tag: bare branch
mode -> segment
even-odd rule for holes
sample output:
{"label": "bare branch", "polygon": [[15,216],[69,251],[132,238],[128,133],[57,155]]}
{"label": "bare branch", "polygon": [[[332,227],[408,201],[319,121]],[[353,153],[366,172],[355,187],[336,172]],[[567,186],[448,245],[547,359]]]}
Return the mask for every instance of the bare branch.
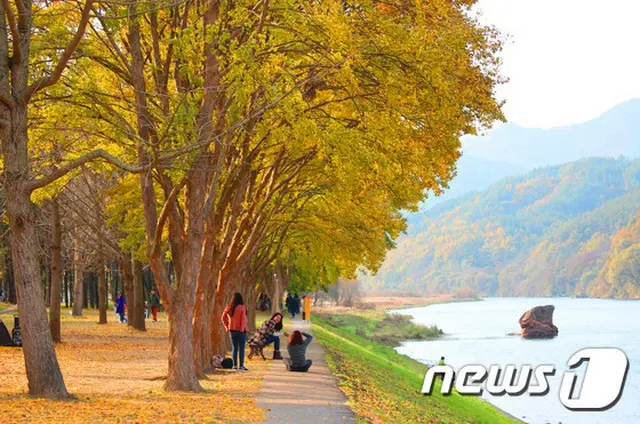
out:
{"label": "bare branch", "polygon": [[128,164],[120,160],[114,156],[106,152],[102,149],[98,149],[69,162],[45,176],[30,182],[26,188],[30,192],[47,185],[62,177],[73,170],[85,164],[86,163],[100,158],[110,163],[119,168],[131,173],[140,173],[149,169],[149,166],[136,167]]}
{"label": "bare branch", "polygon": [[89,21],[90,15],[92,8],[93,0],[87,0],[82,11],[82,15],[76,32],[73,38],[66,48],[63,54],[53,72],[49,77],[39,79],[30,85],[26,94],[25,103],[27,103],[36,92],[41,90],[54,84],[59,80],[71,57],[78,46],[84,34]]}
{"label": "bare branch", "polygon": [[187,181],[185,178],[180,183],[173,188],[166,200],[160,213],[156,227],[154,238],[152,245],[151,251],[155,253],[159,249],[163,230],[169,211],[172,206],[172,203],[177,195],[185,185]]}

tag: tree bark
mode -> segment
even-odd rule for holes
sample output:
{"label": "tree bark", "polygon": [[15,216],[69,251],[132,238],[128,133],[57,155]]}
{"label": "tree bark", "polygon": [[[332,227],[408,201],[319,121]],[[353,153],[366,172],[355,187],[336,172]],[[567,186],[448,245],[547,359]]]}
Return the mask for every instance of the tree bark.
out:
{"label": "tree bark", "polygon": [[242,291],[246,294],[245,299],[246,308],[247,312],[247,319],[249,334],[253,334],[256,330],[256,305],[257,297],[255,288],[253,283],[248,282],[244,286]]}
{"label": "tree bark", "polygon": [[210,341],[210,327],[213,311],[213,300],[214,296],[213,283],[213,269],[215,265],[213,244],[215,243],[214,237],[207,237],[205,241],[201,263],[200,270],[196,287],[196,299],[194,307],[193,326],[194,348],[194,361],[198,378],[201,379],[205,377],[205,372],[210,365],[211,350]]}
{"label": "tree bark", "polygon": [[63,282],[64,284],[63,291],[65,305],[65,308],[69,308],[69,272],[64,270],[63,275]]}
{"label": "tree bark", "polygon": [[[11,249],[13,261],[17,299],[22,331],[23,351],[30,395],[64,398],[68,395],[57,359],[46,313],[38,272],[38,243],[36,235],[36,224],[35,207],[30,200],[30,194],[26,187],[30,174],[30,166],[28,154],[27,111],[26,105],[16,104],[8,113],[5,107],[0,107],[0,138],[3,150],[7,215],[11,232]],[[12,78],[15,85],[26,87],[27,77],[27,67],[25,65],[13,70]],[[28,51],[28,42],[23,42],[23,51]]]}
{"label": "tree bark", "polygon": [[146,331],[144,313],[145,308],[144,295],[144,288],[142,266],[141,262],[133,260],[134,273],[133,274],[133,300],[132,304],[133,308],[133,321],[132,325],[134,329],[141,331]]}
{"label": "tree bark", "polygon": [[50,307],[51,297],[51,270],[49,266],[45,264],[43,267],[44,268],[45,286],[45,307]]}
{"label": "tree bark", "polygon": [[77,226],[74,226],[74,242],[73,265],[74,287],[72,315],[76,317],[82,316],[84,295],[83,272],[81,271],[80,256],[80,244],[78,238]]}
{"label": "tree bark", "polygon": [[106,263],[101,269],[99,266],[98,273],[99,297],[98,303],[99,313],[99,324],[107,324],[107,295],[108,291],[106,275]]}
{"label": "tree bark", "polygon": [[61,243],[62,231],[61,227],[59,205],[56,197],[52,201],[52,231],[51,254],[51,291],[50,296],[49,325],[53,341],[57,343],[61,342],[60,318],[61,288],[62,271],[61,266],[62,259],[61,254]]}
{"label": "tree bark", "polygon": [[6,269],[5,278],[6,283],[5,287],[7,299],[8,302],[13,304],[17,303],[15,285],[15,280],[14,276],[13,265],[10,250],[5,255],[5,271]]}
{"label": "tree bark", "polygon": [[193,358],[193,345],[192,318],[193,314],[192,309],[188,308],[184,298],[178,295],[168,311],[169,335],[169,356],[168,377],[164,387],[170,391],[184,391],[201,392],[202,388],[196,376]]}
{"label": "tree bark", "polygon": [[134,293],[133,295],[134,279],[132,265],[130,261],[124,261],[124,264],[122,265],[123,275],[123,283],[126,306],[127,314],[126,312],[127,322],[127,326],[132,326],[135,314],[134,311]]}
{"label": "tree bark", "polygon": [[273,314],[277,312],[281,312],[280,302],[281,302],[283,295],[282,283],[275,273],[269,272],[268,278],[272,283],[272,290],[270,295],[271,305],[271,313]]}

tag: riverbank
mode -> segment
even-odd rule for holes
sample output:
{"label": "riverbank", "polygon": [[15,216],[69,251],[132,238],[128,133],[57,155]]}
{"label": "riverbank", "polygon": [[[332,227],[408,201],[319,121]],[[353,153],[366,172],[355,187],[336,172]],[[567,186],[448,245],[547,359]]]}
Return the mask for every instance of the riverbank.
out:
{"label": "riverbank", "polygon": [[487,402],[477,398],[464,397],[454,393],[449,396],[442,396],[439,392],[439,381],[432,396],[424,396],[420,392],[427,367],[423,364],[408,357],[397,353],[392,347],[388,347],[357,334],[349,328],[339,328],[317,316],[312,316],[313,326],[316,336],[327,352],[326,358],[333,373],[339,379],[341,388],[350,400],[350,404],[354,412],[361,418],[371,422],[413,423],[417,422],[432,423],[440,422],[455,423],[510,423],[519,421],[505,414]]}
{"label": "riverbank", "polygon": [[483,301],[482,297],[460,297],[453,294],[436,294],[438,295],[420,296],[395,296],[391,295],[377,296],[365,296],[361,303],[365,305],[374,305],[376,309],[381,309],[386,311],[407,309],[424,307],[436,304],[449,303],[468,302]]}
{"label": "riverbank", "polygon": [[436,327],[430,327],[413,323],[411,315],[390,314],[382,310],[342,310],[333,312],[320,312],[316,314],[319,318],[332,325],[352,334],[357,335],[389,347],[399,346],[404,340],[426,340],[435,339],[443,335],[442,330]]}

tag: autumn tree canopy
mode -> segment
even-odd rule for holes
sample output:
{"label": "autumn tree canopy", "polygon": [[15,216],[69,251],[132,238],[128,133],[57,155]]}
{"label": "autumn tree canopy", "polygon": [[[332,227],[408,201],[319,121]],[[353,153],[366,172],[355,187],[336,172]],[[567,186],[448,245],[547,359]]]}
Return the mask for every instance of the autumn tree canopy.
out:
{"label": "autumn tree canopy", "polygon": [[[352,276],[360,265],[375,271],[405,226],[400,211],[414,210],[428,192],[439,193],[453,176],[460,151],[460,137],[503,118],[492,90],[499,81],[497,52],[501,46],[497,33],[471,18],[471,1],[322,1],[294,0],[71,2],[36,2],[26,15],[49,31],[37,32],[35,26],[19,27],[9,15],[19,13],[24,0],[2,2],[5,20],[0,26],[0,60],[15,64],[16,58],[33,63],[30,86],[3,88],[2,122],[14,122],[12,93],[22,95],[21,167],[17,179],[5,178],[5,190],[21,191],[20,208],[7,206],[13,232],[34,189],[45,198],[48,185],[64,183],[84,165],[105,176],[100,189],[108,199],[101,212],[121,238],[116,245],[124,251],[133,251],[150,266],[169,316],[170,350],[167,389],[197,391],[211,354],[226,349],[218,318],[229,295],[237,289],[251,297],[257,285],[274,287],[273,273],[291,276],[312,285],[326,286],[340,276]],[[28,49],[1,47],[17,36],[14,27],[42,42]],[[60,65],[47,69],[53,39],[69,41]],[[2,133],[6,164],[9,159],[16,127],[11,123]],[[13,254],[26,270],[36,265],[22,258],[30,248],[13,241]],[[43,305],[31,304],[43,312],[37,324],[46,323]]]}

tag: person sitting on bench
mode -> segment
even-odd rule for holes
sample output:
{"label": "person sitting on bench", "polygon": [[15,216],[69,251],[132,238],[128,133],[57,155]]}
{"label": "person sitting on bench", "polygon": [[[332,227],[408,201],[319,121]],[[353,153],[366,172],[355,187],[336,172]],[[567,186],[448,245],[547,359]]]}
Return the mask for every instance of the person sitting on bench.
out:
{"label": "person sitting on bench", "polygon": [[296,330],[291,333],[288,342],[287,349],[289,354],[289,358],[284,358],[286,368],[290,371],[307,372],[312,364],[312,360],[306,358],[306,349],[314,337],[309,334]]}
{"label": "person sitting on bench", "polygon": [[[246,343],[251,347],[263,348],[269,344],[274,343],[273,360],[282,359],[280,351],[280,342],[279,333],[283,327],[283,318],[282,313],[278,312],[273,314],[269,320],[265,321],[261,328],[257,330],[254,336]],[[284,336],[290,336],[285,331]]]}

